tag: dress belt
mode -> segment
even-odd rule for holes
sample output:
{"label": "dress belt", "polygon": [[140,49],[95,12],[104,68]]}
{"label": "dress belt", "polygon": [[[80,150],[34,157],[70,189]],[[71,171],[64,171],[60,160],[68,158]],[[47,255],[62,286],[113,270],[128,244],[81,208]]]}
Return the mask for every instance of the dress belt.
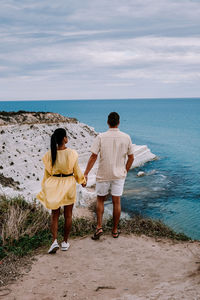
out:
{"label": "dress belt", "polygon": [[51,176],[60,177],[66,177],[73,176],[73,173],[69,174],[55,174]]}

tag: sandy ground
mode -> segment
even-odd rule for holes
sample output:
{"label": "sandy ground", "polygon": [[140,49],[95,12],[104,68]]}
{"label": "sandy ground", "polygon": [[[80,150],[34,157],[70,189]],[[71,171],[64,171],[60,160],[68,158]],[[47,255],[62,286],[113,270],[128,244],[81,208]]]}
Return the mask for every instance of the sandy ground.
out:
{"label": "sandy ground", "polygon": [[[105,300],[115,299],[120,300],[163,299],[180,299],[195,300],[200,299],[200,245],[198,242],[188,243],[179,243],[167,240],[157,240],[143,236],[141,237],[120,235],[119,239],[114,239],[110,236],[103,236],[100,241],[92,241],[89,237],[80,239],[72,240],[70,249],[66,252],[58,251],[55,255],[41,254],[37,256],[30,272],[24,271],[23,277],[0,292],[0,299],[14,300],[42,300],[65,299],[84,300],[88,299]],[[3,297],[3,293],[8,293]]]}

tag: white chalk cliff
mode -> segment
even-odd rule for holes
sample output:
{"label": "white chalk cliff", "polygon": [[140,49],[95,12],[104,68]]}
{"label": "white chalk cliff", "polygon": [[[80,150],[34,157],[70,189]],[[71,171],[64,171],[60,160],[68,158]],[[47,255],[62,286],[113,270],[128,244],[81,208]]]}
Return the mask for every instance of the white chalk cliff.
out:
{"label": "white chalk cliff", "polygon": [[[97,134],[93,128],[81,123],[74,119],[66,118],[57,114],[49,113],[47,119],[47,114],[43,114],[39,121],[37,117],[38,113],[21,113],[20,119],[16,113],[17,118],[16,122],[16,117],[12,120],[8,117],[2,121],[0,112],[0,143],[1,147],[0,152],[0,194],[4,194],[10,196],[15,196],[20,194],[30,201],[35,198],[36,194],[40,191],[42,176],[43,178],[43,164],[41,159],[44,154],[49,148],[51,135],[56,128],[61,127],[65,128],[68,134],[69,142],[67,146],[76,150],[79,154],[79,162],[82,170],[84,171],[86,165],[90,154],[90,148],[93,141]],[[97,162],[89,175],[87,188],[77,187],[77,201],[76,205],[87,205],[87,201],[95,197],[95,181],[98,162]],[[140,166],[145,163],[152,160],[156,157],[146,146],[133,145],[135,159],[132,168]]]}

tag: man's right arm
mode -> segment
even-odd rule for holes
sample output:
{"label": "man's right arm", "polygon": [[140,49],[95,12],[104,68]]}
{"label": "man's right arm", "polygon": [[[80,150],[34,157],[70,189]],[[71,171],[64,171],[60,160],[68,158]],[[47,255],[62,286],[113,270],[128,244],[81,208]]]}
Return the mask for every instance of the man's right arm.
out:
{"label": "man's right arm", "polygon": [[84,175],[86,179],[86,182],[88,178],[88,174],[92,168],[95,163],[97,159],[97,157],[98,155],[94,153],[92,153],[88,161],[88,163],[84,173]]}
{"label": "man's right arm", "polygon": [[84,175],[86,179],[87,182],[88,174],[92,168],[95,163],[97,159],[98,154],[100,150],[100,145],[101,141],[100,139],[100,135],[98,135],[94,141],[91,147],[91,150],[90,150],[92,153],[89,159],[87,166],[85,170]]}
{"label": "man's right arm", "polygon": [[133,146],[130,136],[128,136],[129,140],[127,152],[128,158],[126,165],[126,171],[128,172],[131,167],[134,160],[133,147]]}
{"label": "man's right arm", "polygon": [[126,171],[128,172],[131,167],[134,160],[134,156],[135,155],[132,154],[128,155],[128,159],[126,165]]}

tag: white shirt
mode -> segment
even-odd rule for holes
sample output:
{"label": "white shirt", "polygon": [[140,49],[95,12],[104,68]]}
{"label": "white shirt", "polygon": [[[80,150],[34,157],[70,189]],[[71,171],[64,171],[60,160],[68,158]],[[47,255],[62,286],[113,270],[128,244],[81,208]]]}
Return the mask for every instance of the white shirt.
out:
{"label": "white shirt", "polygon": [[121,131],[117,128],[111,128],[106,132],[102,133],[97,136],[91,148],[91,152],[97,155],[99,152],[100,156],[99,163],[96,179],[98,181],[109,181],[118,179],[125,178],[127,174],[126,167],[127,156],[133,154],[132,145],[131,139],[129,135]]}

